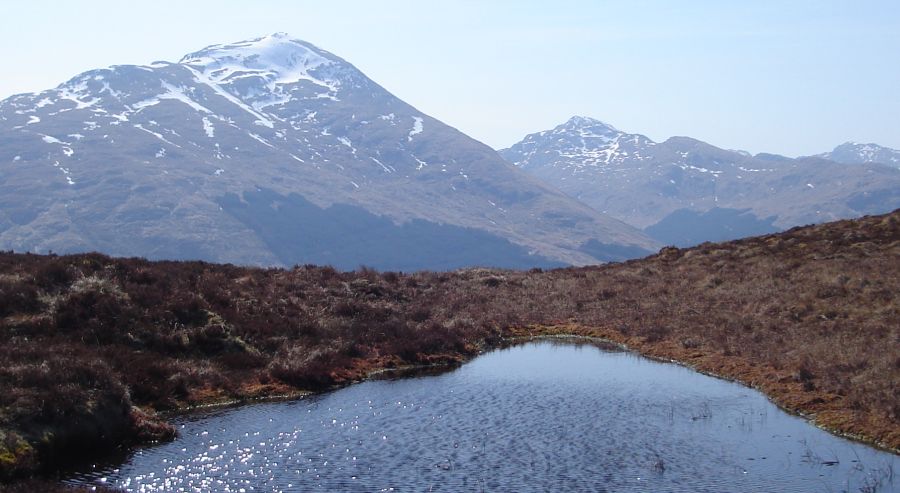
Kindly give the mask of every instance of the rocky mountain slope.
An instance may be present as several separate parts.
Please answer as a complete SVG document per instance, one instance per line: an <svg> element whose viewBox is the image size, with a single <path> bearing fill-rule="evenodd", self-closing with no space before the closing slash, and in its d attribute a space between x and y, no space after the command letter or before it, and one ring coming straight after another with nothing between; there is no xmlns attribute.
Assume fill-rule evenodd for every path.
<svg viewBox="0 0 900 493"><path fill-rule="evenodd" d="M854 142L847 142L836 147L832 151L816 155L819 157L847 164L860 164L879 163L895 167L900 169L900 151L875 144L862 144Z"/></svg>
<svg viewBox="0 0 900 493"><path fill-rule="evenodd" d="M889 211L900 206L900 170L885 165L867 162L849 166L818 156L793 159L770 154L751 155L745 152L725 150L688 137L673 137L659 144L642 135L623 132L598 120L582 117L574 117L553 129L528 135L521 142L499 152L510 162L553 186L599 210L646 231L661 242L683 246L771 232L794 226Z"/></svg>
<svg viewBox="0 0 900 493"><path fill-rule="evenodd" d="M385 269L442 269L470 265L515 267L593 263L640 255L659 246L639 231L600 213L539 182L506 163L495 151L404 103L341 58L302 41L278 34L249 41L207 47L175 63L157 62L147 66L124 65L86 72L52 90L14 96L0 102L0 249L40 252L100 251L108 254L268 265L320 263L351 269L363 264Z"/></svg>

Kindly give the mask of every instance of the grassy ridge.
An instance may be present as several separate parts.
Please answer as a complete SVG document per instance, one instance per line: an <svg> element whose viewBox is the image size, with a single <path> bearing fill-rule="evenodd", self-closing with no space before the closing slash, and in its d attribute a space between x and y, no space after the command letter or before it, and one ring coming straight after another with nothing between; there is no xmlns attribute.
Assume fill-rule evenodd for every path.
<svg viewBox="0 0 900 493"><path fill-rule="evenodd" d="M169 438L174 432L153 413L196 404L321 389L360 379L377 368L463 360L509 336L560 333L595 335L623 342L646 354L673 359L757 386L789 410L814 414L820 424L897 450L900 446L900 303L900 210L891 214L792 230L781 234L686 249L668 248L647 259L603 266L526 272L474 269L445 273L380 273L364 268L345 274L328 267L300 266L290 270L250 268L194 262L150 262L139 259L114 259L97 254L58 257L0 253L0 476L8 478L65 462L72 455L134 442Z"/></svg>

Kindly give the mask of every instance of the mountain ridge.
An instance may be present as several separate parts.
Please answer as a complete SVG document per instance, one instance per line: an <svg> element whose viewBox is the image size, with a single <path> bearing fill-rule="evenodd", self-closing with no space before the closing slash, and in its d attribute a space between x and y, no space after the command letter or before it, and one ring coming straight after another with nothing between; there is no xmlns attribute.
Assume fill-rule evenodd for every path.
<svg viewBox="0 0 900 493"><path fill-rule="evenodd" d="M576 117L550 130L528 134L522 141L498 152L513 164L593 207L654 235L658 231L668 231L664 236L653 236L659 241L684 247L699 241L724 241L747 235L773 232L795 226L883 212L900 206L900 174L897 169L876 163L862 163L850 166L816 156L792 158L763 153L752 156L747 152L726 150L690 137L677 136L658 143L640 134L626 133L596 119ZM707 222L702 234L678 234L678 229L695 228Z"/></svg>

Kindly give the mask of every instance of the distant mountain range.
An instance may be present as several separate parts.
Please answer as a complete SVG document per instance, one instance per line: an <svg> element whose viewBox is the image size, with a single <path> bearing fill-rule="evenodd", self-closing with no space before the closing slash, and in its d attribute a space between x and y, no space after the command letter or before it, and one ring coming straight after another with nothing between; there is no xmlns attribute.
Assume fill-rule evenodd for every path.
<svg viewBox="0 0 900 493"><path fill-rule="evenodd" d="M886 212L900 207L900 152L874 145L843 144L830 153L794 159L772 154L751 155L745 152L724 150L692 138L676 136L658 144L643 135L626 133L593 118L574 117L553 129L531 134L500 153L514 165L596 209L641 229L662 243L686 246L706 241L718 241L772 232L800 225Z"/></svg>
<svg viewBox="0 0 900 493"><path fill-rule="evenodd" d="M506 162L493 150L398 99L341 58L305 42L280 34L247 41L208 47L174 62L157 62L146 66L124 65L85 72L52 90L14 96L0 102L0 249L59 253L95 250L118 256L142 256L154 259L191 259L259 265L330 264L349 270L363 264L383 269L447 269L472 265L523 267L594 263L640 256L661 246L638 229L603 214L541 182Z"/></svg>

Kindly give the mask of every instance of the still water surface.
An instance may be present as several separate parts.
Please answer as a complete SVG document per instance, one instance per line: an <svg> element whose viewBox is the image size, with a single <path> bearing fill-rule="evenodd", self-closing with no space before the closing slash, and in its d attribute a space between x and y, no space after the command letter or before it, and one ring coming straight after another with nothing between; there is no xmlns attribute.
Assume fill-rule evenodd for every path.
<svg viewBox="0 0 900 493"><path fill-rule="evenodd" d="M347 491L352 492L424 491L745 492L900 492L900 463L897 456L835 437L779 410L757 392L740 385L708 377L679 366L652 361L626 352L608 351L592 346L544 341L491 352L443 375L367 382L304 400L239 407L180 418L180 438L171 443L137 450L123 462L76 475L72 481L109 483L130 491L157 492Z"/></svg>

